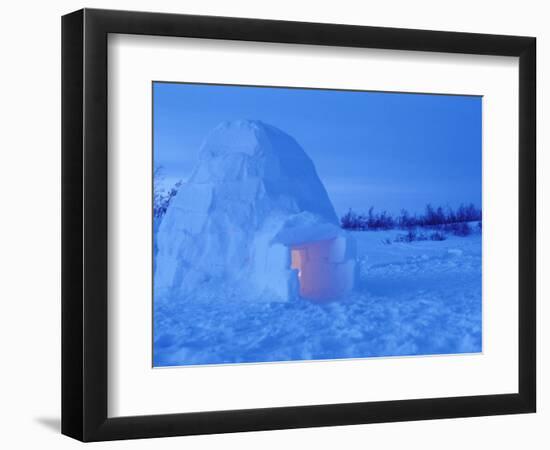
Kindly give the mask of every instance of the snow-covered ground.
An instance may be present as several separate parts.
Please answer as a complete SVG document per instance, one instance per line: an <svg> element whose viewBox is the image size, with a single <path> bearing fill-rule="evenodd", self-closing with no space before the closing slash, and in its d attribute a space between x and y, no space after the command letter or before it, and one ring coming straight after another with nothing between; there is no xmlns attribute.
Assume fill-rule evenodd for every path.
<svg viewBox="0 0 550 450"><path fill-rule="evenodd" d="M309 360L481 352L482 324L481 285L481 234L478 230L468 237L448 236L446 241L425 241L406 243L386 242L404 231L353 231L358 245L360 280L356 292L344 300L321 304L303 300L279 303L241 301L228 289L224 298L214 297L207 292L198 292L194 299L185 301L155 301L154 328L154 365L159 366L239 363L275 361Z"/></svg>

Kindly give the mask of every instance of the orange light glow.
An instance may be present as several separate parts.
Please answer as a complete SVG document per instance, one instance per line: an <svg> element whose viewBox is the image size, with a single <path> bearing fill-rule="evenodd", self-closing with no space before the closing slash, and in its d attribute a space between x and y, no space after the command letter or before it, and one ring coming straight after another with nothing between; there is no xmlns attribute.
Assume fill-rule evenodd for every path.
<svg viewBox="0 0 550 450"><path fill-rule="evenodd" d="M302 265L302 259L301 251L297 249L292 249L291 252L291 268L299 270L298 271L298 277L302 276L301 275Z"/></svg>

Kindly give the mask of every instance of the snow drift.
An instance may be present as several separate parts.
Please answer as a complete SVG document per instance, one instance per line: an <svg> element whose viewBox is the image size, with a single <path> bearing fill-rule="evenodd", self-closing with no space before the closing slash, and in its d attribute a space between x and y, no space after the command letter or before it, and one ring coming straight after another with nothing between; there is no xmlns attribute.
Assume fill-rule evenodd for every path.
<svg viewBox="0 0 550 450"><path fill-rule="evenodd" d="M350 235L339 227L337 216L312 161L292 137L273 126L257 121L224 122L213 130L203 143L197 164L187 182L172 200L158 231L155 279L155 294L158 299L191 299L193 293L206 292L224 299L229 290L244 300L286 301L298 297L321 300L339 297L353 289L355 277L355 245Z"/></svg>

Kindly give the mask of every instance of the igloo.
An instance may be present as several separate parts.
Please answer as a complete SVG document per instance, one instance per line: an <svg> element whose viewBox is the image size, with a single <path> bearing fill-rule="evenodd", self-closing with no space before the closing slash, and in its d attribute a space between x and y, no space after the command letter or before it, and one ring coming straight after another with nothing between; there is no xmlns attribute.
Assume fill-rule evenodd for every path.
<svg viewBox="0 0 550 450"><path fill-rule="evenodd" d="M355 280L355 241L340 226L332 204L311 160L292 137L275 127L259 121L242 120L222 123L207 136L200 150L199 159L190 177L172 200L158 230L154 285L159 298L182 301L205 295L220 299L227 297L264 301L287 301L299 298L322 300L340 298L353 289Z"/></svg>

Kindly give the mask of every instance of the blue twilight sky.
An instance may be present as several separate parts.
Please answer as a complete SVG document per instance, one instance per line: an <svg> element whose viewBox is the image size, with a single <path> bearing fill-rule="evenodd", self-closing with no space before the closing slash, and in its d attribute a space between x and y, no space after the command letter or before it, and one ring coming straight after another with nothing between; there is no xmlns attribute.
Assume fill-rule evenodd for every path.
<svg viewBox="0 0 550 450"><path fill-rule="evenodd" d="M482 140L482 97L461 96L253 87L168 83L153 84L154 144L155 166L161 165L167 182L187 178L197 160L200 144L209 131L225 120L254 119L274 125L294 137L314 162L318 173L339 215L351 208L359 212L365 211L371 206L397 214L403 207L412 212L422 212L426 204L457 207L460 203L472 203L481 208Z"/></svg>

